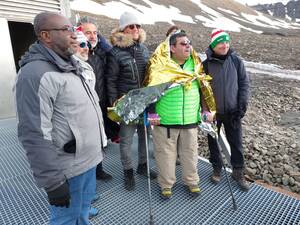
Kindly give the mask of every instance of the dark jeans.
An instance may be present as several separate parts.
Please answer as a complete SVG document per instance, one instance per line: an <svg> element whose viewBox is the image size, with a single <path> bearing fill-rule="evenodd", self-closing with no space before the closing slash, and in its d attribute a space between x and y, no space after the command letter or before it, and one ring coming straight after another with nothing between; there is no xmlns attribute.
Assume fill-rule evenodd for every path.
<svg viewBox="0 0 300 225"><path fill-rule="evenodd" d="M223 123L223 125L224 125L226 137L230 146L231 150L231 164L234 169L240 169L244 168L244 160L242 142L242 132L241 119L238 119L234 121L235 123L233 124L232 120L230 115L224 116L225 115L221 116L217 116L217 125L219 129ZM220 169L222 168L221 157L220 153L217 146L216 140L209 135L208 136L208 142L210 153L210 159L209 159L212 164L214 168Z"/></svg>

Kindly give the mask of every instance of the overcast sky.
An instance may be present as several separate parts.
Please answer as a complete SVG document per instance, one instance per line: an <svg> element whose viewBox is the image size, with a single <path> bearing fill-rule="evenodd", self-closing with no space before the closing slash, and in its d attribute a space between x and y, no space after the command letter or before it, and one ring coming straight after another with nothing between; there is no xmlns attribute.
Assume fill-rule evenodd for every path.
<svg viewBox="0 0 300 225"><path fill-rule="evenodd" d="M280 0L282 1L278 0L236 0L234 1L240 2L245 4L246 2L249 5L264 4L274 3L281 2L284 4L285 4L290 0Z"/></svg>

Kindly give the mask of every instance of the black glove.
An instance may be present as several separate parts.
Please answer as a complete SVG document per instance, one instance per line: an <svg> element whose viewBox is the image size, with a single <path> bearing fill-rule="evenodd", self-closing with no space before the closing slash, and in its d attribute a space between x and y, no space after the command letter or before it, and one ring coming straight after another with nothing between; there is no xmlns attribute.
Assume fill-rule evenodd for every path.
<svg viewBox="0 0 300 225"><path fill-rule="evenodd" d="M237 112L232 113L230 117L230 121L233 128L236 129L238 128L241 122L242 115L241 117L240 111L235 111Z"/></svg>
<svg viewBox="0 0 300 225"><path fill-rule="evenodd" d="M54 190L52 191L47 192L48 198L50 205L53 205L57 207L64 207L68 208L70 204L70 198L69 187L67 181L60 186Z"/></svg>
<svg viewBox="0 0 300 225"><path fill-rule="evenodd" d="M244 117L247 110L247 106L245 104L244 106L240 106L238 111L237 111L240 116L240 118L243 118Z"/></svg>

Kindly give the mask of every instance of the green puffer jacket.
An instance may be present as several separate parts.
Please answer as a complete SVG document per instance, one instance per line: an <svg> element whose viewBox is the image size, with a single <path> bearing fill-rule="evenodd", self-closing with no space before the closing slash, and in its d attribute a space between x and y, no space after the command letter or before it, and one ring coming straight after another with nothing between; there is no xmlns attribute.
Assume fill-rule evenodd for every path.
<svg viewBox="0 0 300 225"><path fill-rule="evenodd" d="M187 90L183 85L178 86L170 89L166 91L165 95L157 102L155 108L157 113L160 117L160 121L161 125L184 125L195 124L200 122L200 116L199 112L201 111L200 106L200 93L198 81L195 79L192 83L191 88Z"/></svg>

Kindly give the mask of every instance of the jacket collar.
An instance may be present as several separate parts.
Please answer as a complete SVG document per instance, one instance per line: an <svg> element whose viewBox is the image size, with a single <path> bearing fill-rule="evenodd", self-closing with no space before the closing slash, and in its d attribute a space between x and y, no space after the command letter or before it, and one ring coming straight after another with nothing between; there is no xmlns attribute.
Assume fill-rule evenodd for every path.
<svg viewBox="0 0 300 225"><path fill-rule="evenodd" d="M117 28L113 30L111 36L110 35L110 40L113 46L124 48L132 46L136 43L132 38L130 34L126 34L118 29L119 28ZM143 43L146 39L146 32L142 29L140 29L139 34L139 38L137 41L137 43Z"/></svg>
<svg viewBox="0 0 300 225"><path fill-rule="evenodd" d="M35 61L46 61L51 63L57 66L60 71L65 72L77 71L76 65L74 65L71 59L67 61L62 58L51 49L42 44L42 43L38 41L31 45L29 49L21 59L19 62L20 68L28 63Z"/></svg>
<svg viewBox="0 0 300 225"><path fill-rule="evenodd" d="M217 60L222 61L222 60L215 57L214 58L214 53L212 49L210 48L212 47L208 47L205 53L206 53L208 61L209 60ZM227 56L229 56L235 51L231 48L230 48L227 54Z"/></svg>

